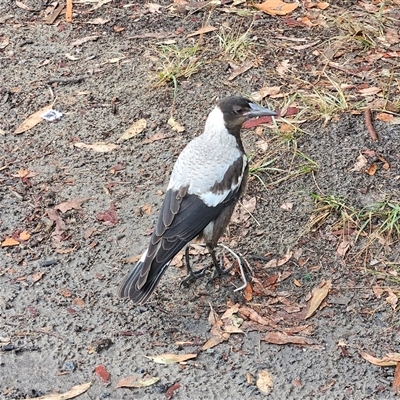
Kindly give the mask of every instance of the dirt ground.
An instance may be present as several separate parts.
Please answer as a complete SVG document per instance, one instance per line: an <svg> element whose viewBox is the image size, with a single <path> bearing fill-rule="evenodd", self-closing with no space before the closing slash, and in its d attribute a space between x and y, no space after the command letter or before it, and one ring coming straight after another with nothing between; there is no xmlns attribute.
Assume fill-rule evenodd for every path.
<svg viewBox="0 0 400 400"><path fill-rule="evenodd" d="M349 47L324 65L321 54L336 43L333 38L347 36L335 22L338 15L348 15L354 24L370 23L358 1L336 2L325 10L306 7L304 2L289 16L274 17L245 5L228 2L215 8L200 3L170 9L171 1L158 2L161 8L139 2L118 1L76 2L73 24L66 23L63 13L52 23L43 22L48 3L33 1L17 2L5 0L0 3L0 241L0 399L25 399L66 392L76 385L93 383L78 399L257 399L265 397L256 384L260 371L268 371L273 381L270 399L393 399L394 366L375 366L360 355L364 352L379 358L399 350L400 337L397 305L400 252L396 237L389 242L364 233L356 240L354 229L336 225L333 213L324 224L307 229L317 210L312 194L337 196L359 210L389 199L400 202L400 127L374 117L385 110L380 100L388 101L391 115L398 115L400 102L398 58L382 57L368 62L361 58L379 53L379 39L371 49ZM251 215L243 209L234 218L224 242L244 257L251 269L249 275L252 292L233 292L240 283L238 271L207 286L207 276L182 289L178 285L185 272L178 259L167 271L150 303L139 307L116 297L117 286L147 245L175 159L188 141L200 133L207 116L219 97L258 93L263 86L280 86L279 94L259 102L277 110L293 106L297 112L291 119L243 131L243 141L254 168L243 204L252 210ZM178 77L176 93L171 82L157 87L155 78L173 56L162 45L181 49L200 45L200 67L190 76ZM205 351L201 348L212 336L209 318L211 305L219 317L234 304L244 308L236 314L244 320L241 333L232 334L229 339ZM305 100L318 90L336 94L332 81L353 85L346 106L337 101L332 111ZM64 115L55 122L43 121L21 134L14 133L25 119L49 104ZM313 317L304 320L313 292L326 280L333 285ZM399 26L398 2L385 2L388 12L382 24L382 35ZM144 357L165 354L198 354L186 363L162 365ZM119 380L132 376L139 378L158 377L159 382L144 388L117 388ZM367 131L363 109L370 104L379 141L373 141ZM129 140L118 139L138 119L146 119L147 127ZM297 343L275 344L267 338L279 331L302 340ZM227 43L247 32L250 41L235 53L229 53ZM106 153L76 146L100 142L119 146ZM355 91L382 85L389 82L382 93L364 97ZM250 60L254 67L230 80L234 64L244 65ZM200 268L211 260L196 250L191 257ZM218 29L207 34L186 37L207 24ZM171 116L186 128L178 133L167 122ZM400 48L393 38L390 48L383 44L384 51L400 54ZM368 163L361 171L354 167L362 152ZM268 170L256 169L267 160L274 160ZM292 49L318 41L317 48ZM316 24L298 23L306 15ZM257 320L242 310L251 310L263 320ZM275 267L270 260L280 260L292 254ZM363 172L375 164L374 174ZM17 245L3 245L13 238ZM220 44L225 33L225 48Z"/></svg>

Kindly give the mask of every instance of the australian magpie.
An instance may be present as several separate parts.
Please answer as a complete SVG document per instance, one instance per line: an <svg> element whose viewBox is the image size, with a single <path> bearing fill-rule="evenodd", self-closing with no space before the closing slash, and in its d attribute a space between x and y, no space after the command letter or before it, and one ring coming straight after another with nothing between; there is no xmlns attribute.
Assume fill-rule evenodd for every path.
<svg viewBox="0 0 400 400"><path fill-rule="evenodd" d="M130 273L126 275L118 290L119 297L128 297L136 304L142 304L147 301L174 256L191 241L196 238L203 240L210 252L216 271L222 272L215 255L214 249L228 224L236 204L246 186L248 170L248 161L244 151L240 135L242 124L250 118L261 116L276 116L275 112L255 104L243 97L235 96L220 100L208 116L203 133L188 143L179 156L174 166L156 225L151 237L148 247ZM185 256L188 272L193 275L189 265L188 245Z"/></svg>

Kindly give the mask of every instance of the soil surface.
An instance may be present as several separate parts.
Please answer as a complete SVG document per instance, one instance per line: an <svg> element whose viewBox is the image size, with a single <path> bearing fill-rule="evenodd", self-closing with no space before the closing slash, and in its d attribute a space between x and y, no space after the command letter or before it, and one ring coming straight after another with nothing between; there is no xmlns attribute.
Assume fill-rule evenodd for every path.
<svg viewBox="0 0 400 400"><path fill-rule="evenodd" d="M80 399L253 399L265 398L257 383L260 371L268 371L273 381L270 399L392 399L395 368L375 366L360 355L364 352L379 358L399 350L400 334L395 302L399 289L396 279L400 258L397 238L388 241L367 232L356 238L355 226L340 226L334 213L322 224L309 225L319 215L312 194L336 196L359 211L390 198L394 203L400 201L400 126L372 119L380 140L374 142L368 133L362 109L382 97L372 95L356 108L357 96L353 96L351 105L328 113L310 103L309 110L299 94L306 96L319 88L332 90L332 79L357 87L379 87L385 70L392 71L391 90L386 100L399 106L399 70L390 57L374 60L375 65L360 60L371 53L351 47L332 61L345 67L328 70L331 81L323 74L322 54L343 32L334 19L344 14L362 27L363 9L355 2L337 2L326 10L298 8L291 16L273 17L244 4L213 7L203 3L171 7L170 1L159 1L161 8L135 1L74 2L73 24L66 23L64 12L52 23L45 23L46 2L24 1L25 9L8 0L0 3L0 241L0 399L25 399L66 392L76 385L93 382ZM223 241L247 261L251 291L233 291L241 282L237 266L226 276L207 285L210 272L186 288L178 285L185 273L179 256L166 272L149 304L137 307L115 295L120 282L147 245L175 159L186 144L202 131L206 117L219 98L236 94L249 96L264 87L280 86L279 94L259 102L277 110L295 107L295 117L243 131L242 138L254 169L247 191ZM212 336L209 318L210 306L220 316L237 303L244 333L236 333L212 348L200 350ZM157 80L173 56L173 46L179 49L201 46L194 60L202 63L191 76L178 76L175 91L173 82L157 85ZM49 104L63 116L55 122L43 121L21 134L14 133L25 119ZM324 301L311 318L304 319L314 290L325 282L332 284ZM162 365L145 357L168 353L198 355L185 363ZM119 380L129 377L160 377L158 382L146 388L117 388ZM228 52L226 43L246 32L250 41L236 54ZM138 119L145 119L148 127L128 140L118 140ZM196 247L191 258L199 269L212 261ZM298 343L276 344L271 337L280 332L300 339ZM119 146L105 153L81 146L100 142ZM254 67L230 80L234 66L252 61ZM186 37L207 24L218 29L207 34ZM399 12L393 11L383 31L399 21ZM186 129L178 133L167 122L171 116ZM357 76L342 72L357 65L366 67ZM292 49L318 40L318 56L314 48ZM361 169L354 167L362 152L368 165ZM314 18L314 27L299 22L304 15ZM274 160L264 171L257 167L269 160ZM389 51L399 52L399 44L393 43ZM373 117L384 107L373 107ZM363 172L375 164L376 171ZM287 74L280 68L288 62ZM296 126L288 132L281 127ZM226 11L241 10L245 15ZM16 245L3 244L16 239Z"/></svg>

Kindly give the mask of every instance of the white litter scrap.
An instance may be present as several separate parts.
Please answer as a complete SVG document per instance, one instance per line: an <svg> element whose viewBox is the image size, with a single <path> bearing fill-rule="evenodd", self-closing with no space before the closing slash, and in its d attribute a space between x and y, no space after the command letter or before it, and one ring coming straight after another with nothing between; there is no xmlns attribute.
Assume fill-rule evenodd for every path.
<svg viewBox="0 0 400 400"><path fill-rule="evenodd" d="M49 122L53 122L60 119L63 115L62 113L56 110L52 109L48 110L40 116L43 119Z"/></svg>

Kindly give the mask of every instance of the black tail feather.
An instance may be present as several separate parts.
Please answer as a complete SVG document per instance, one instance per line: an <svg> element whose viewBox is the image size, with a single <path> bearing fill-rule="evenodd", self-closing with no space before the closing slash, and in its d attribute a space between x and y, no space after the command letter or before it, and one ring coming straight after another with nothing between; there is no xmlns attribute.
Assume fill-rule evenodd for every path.
<svg viewBox="0 0 400 400"><path fill-rule="evenodd" d="M142 276L142 272L144 265L143 261L139 261L131 271L131 272L127 274L121 283L118 289L118 295L122 298L126 297L131 299L134 303L139 305L145 303L153 292L159 281L169 264L169 262L160 268L156 270L151 270L148 276L144 285L139 288L138 282Z"/></svg>

